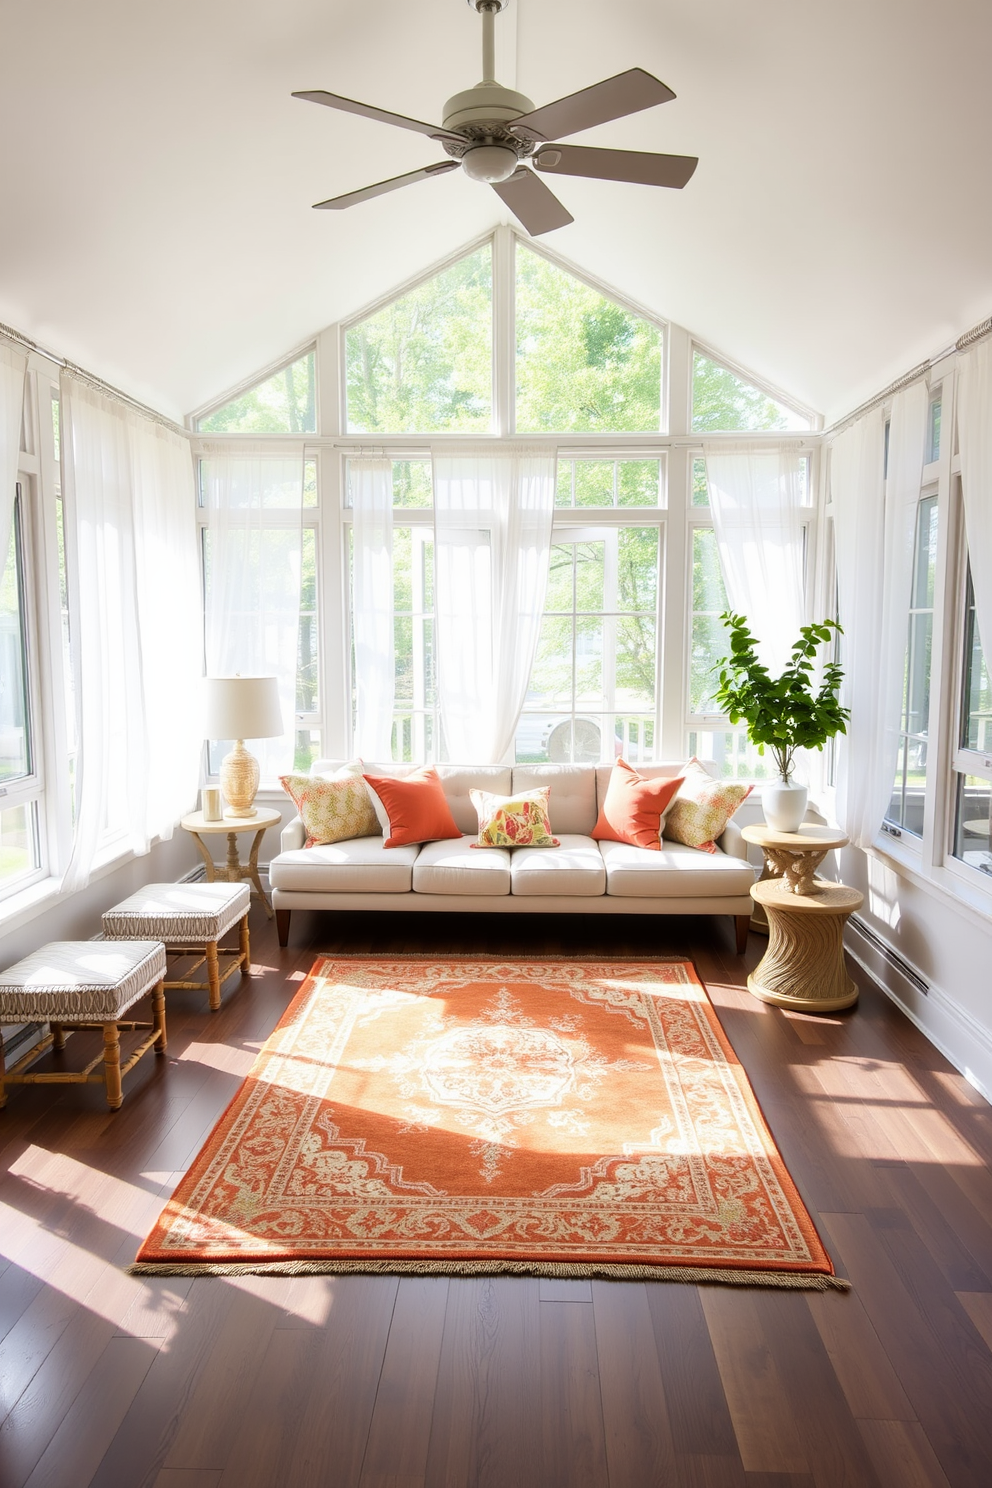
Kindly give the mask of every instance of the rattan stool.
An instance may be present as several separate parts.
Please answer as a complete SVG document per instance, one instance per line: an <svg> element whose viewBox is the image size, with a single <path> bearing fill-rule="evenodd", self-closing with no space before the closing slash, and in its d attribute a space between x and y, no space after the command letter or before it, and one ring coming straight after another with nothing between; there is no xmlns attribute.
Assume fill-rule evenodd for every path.
<svg viewBox="0 0 992 1488"><path fill-rule="evenodd" d="M140 940L124 942L76 941L51 943L0 973L0 1024L48 1023L50 1031L6 1072L0 1039L0 1108L6 1103L6 1084L105 1083L109 1108L116 1111L122 1104L122 1078L152 1046L160 1054L167 1048L163 980L166 969L166 951L159 941ZM91 1031L103 1027L104 1052L78 1072L50 1071L31 1074L20 1073L49 1048L64 1049L68 1031ZM153 1022L122 1021L121 1014L148 992L152 991ZM121 1065L119 1032L121 1028L151 1030ZM103 1058L103 1074L93 1074Z"/></svg>
<svg viewBox="0 0 992 1488"><path fill-rule="evenodd" d="M250 955L248 920L251 887L246 883L191 883L149 884L102 915L104 937L110 941L150 937L163 941L169 958L197 957L184 979L164 981L165 988L208 991L211 1012L221 1008L221 984L240 966L242 977L249 975ZM235 925L239 924L239 947L219 948L220 939ZM207 981L191 981L188 977L206 963Z"/></svg>

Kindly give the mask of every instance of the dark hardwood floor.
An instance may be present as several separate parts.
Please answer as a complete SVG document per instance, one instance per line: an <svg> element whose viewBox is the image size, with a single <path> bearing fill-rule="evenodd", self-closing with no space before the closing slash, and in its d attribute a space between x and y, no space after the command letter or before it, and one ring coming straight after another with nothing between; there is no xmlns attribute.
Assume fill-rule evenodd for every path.
<svg viewBox="0 0 992 1488"><path fill-rule="evenodd" d="M514 946L524 952L688 955L695 961L838 1268L854 1285L850 1294L576 1281L370 1277L131 1278L123 1272L173 1184L191 1160L318 951L505 951L506 922L453 916L328 918L296 912L288 950L254 909L252 981L227 983L222 1011L211 1016L197 993L170 993L168 1060L146 1059L126 1078L124 1108L109 1115L98 1087L17 1087L0 1120L0 1485L8 1488L439 1488L989 1488L992 1471L992 1110L903 1017L870 987L855 1011L813 1019L768 1008L742 990L763 943L753 935L746 958L736 957L730 920L626 921L593 917L513 921Z"/></svg>

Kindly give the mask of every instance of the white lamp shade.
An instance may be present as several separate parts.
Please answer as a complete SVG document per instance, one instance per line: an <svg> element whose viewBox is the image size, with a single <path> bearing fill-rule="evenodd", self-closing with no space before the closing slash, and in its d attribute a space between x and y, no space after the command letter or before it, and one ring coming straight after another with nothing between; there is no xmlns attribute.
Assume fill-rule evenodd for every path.
<svg viewBox="0 0 992 1488"><path fill-rule="evenodd" d="M209 677L205 679L206 701L205 737L212 740L273 738L282 736L284 731L276 678L272 676L260 677L237 677Z"/></svg>

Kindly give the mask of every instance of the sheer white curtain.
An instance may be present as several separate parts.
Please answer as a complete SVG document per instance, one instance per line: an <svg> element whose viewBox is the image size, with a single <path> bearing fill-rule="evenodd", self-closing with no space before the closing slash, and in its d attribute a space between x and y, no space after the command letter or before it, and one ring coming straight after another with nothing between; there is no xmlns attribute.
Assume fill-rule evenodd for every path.
<svg viewBox="0 0 992 1488"><path fill-rule="evenodd" d="M395 683L393 579L392 461L384 458L356 458L349 461L349 483L353 508L353 569L352 606L356 696L355 752L367 759L380 762L391 758Z"/></svg>
<svg viewBox="0 0 992 1488"><path fill-rule="evenodd" d="M0 340L0 577L6 561L11 529L19 457L26 358L15 346Z"/></svg>
<svg viewBox="0 0 992 1488"><path fill-rule="evenodd" d="M958 387L957 418L965 524L979 633L987 662L992 666L992 341L986 340L977 344L963 357Z"/></svg>
<svg viewBox="0 0 992 1488"><path fill-rule="evenodd" d="M892 791L900 738L916 518L921 484L928 399L926 385L919 382L893 396L890 422L887 477L883 479L884 433L881 409L872 410L835 440L831 450L831 479L840 616L845 632L842 650L845 675L842 699L851 709L851 719L839 752L838 819L856 847L870 847L881 826Z"/></svg>
<svg viewBox="0 0 992 1488"><path fill-rule="evenodd" d="M737 448L706 453L706 468L710 505L729 606L735 612L745 614L758 641L759 656L774 677L784 669L792 646L805 619L802 455L796 450Z"/></svg>
<svg viewBox="0 0 992 1488"><path fill-rule="evenodd" d="M448 759L493 764L510 756L538 642L547 582L554 503L556 451L531 447L497 450L465 446L435 452L433 462L435 513L435 596L439 701Z"/></svg>
<svg viewBox="0 0 992 1488"><path fill-rule="evenodd" d="M201 489L208 516L205 569L205 649L208 676L275 675L278 681L284 732L281 738L246 742L259 762L262 782L271 782L292 769L294 759L302 556L303 449L290 453L231 453L223 448L205 448L201 464Z"/></svg>
<svg viewBox="0 0 992 1488"><path fill-rule="evenodd" d="M192 724L183 720L199 687L200 659L194 489L188 441L70 375L62 376L61 413L64 448L64 496L77 559L74 606L78 750L76 813L73 847L62 885L65 891L85 886L100 849L115 840L139 854L148 850L152 836L169 836L178 817L195 802L200 742Z"/></svg>

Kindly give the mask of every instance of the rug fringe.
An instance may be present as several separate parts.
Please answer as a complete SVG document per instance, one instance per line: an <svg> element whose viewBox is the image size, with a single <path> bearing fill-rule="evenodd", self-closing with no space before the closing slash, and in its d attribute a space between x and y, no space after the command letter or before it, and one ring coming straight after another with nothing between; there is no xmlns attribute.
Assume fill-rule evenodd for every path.
<svg viewBox="0 0 992 1488"><path fill-rule="evenodd" d="M136 1262L126 1268L126 1275L137 1276L345 1275L349 1274L467 1276L512 1275L566 1279L597 1279L623 1281L655 1281L846 1292L852 1288L848 1279L822 1273L784 1272L722 1268L494 1260L457 1260L435 1261L410 1259L406 1260L310 1260L246 1263L226 1262L181 1263L165 1262Z"/></svg>

